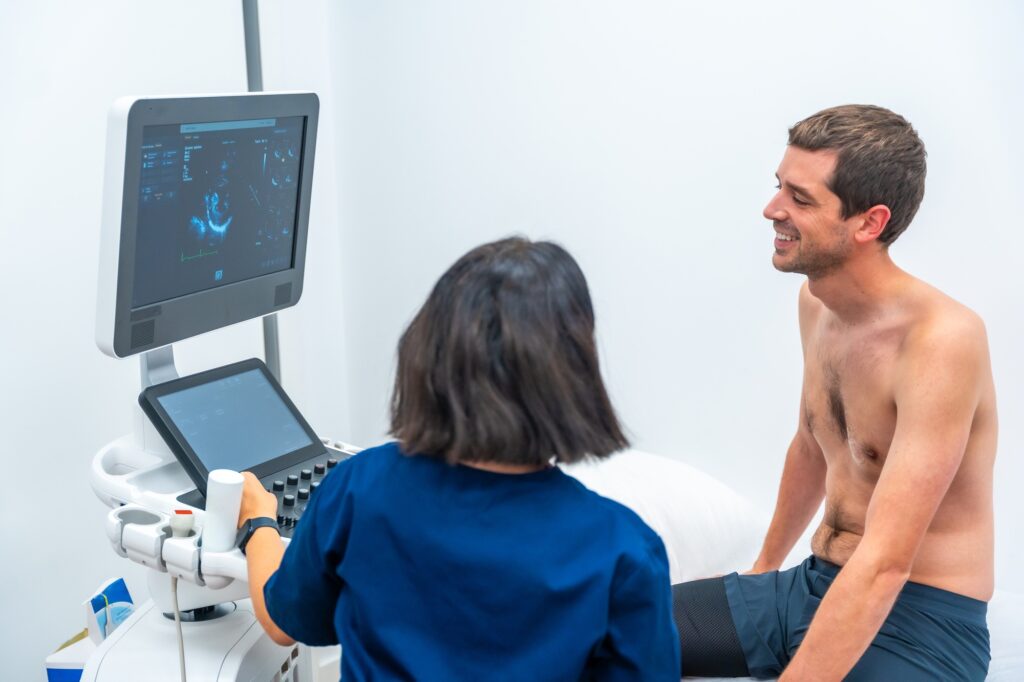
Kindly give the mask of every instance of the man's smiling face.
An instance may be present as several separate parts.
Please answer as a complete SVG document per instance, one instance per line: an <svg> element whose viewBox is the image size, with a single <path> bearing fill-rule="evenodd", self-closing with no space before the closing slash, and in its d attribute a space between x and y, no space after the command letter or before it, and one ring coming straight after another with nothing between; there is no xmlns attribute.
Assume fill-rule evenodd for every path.
<svg viewBox="0 0 1024 682"><path fill-rule="evenodd" d="M842 202L827 186L835 169L837 154L829 150L809 151L789 145L776 174L779 190L763 210L763 216L772 222L775 232L773 264L779 271L802 273L813 279L826 275L842 265L852 251L853 244L850 220L842 218Z"/></svg>

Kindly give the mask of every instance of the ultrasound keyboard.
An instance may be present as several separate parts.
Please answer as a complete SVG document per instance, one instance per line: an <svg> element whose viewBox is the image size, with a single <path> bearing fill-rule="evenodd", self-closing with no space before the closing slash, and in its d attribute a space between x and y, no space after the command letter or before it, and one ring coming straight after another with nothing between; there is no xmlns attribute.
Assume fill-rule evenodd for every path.
<svg viewBox="0 0 1024 682"><path fill-rule="evenodd" d="M297 524L324 477L340 462L353 454L328 447L325 453L260 479L266 489L277 497L278 502L277 521L282 537L291 537Z"/></svg>
<svg viewBox="0 0 1024 682"><path fill-rule="evenodd" d="M327 439L321 439L325 446L324 451L317 455L278 472L262 477L260 481L268 491L274 494L278 500L277 522L282 537L291 537L298 522L324 477L338 464L358 452L360 448ZM181 495L176 499L184 504L205 510L205 498L198 490L194 489Z"/></svg>
<svg viewBox="0 0 1024 682"><path fill-rule="evenodd" d="M305 461L291 468L260 479L266 489L278 498L277 522L283 537L290 537L295 527L324 477L332 469L343 459L349 456L343 453L332 453L330 457L324 456Z"/></svg>

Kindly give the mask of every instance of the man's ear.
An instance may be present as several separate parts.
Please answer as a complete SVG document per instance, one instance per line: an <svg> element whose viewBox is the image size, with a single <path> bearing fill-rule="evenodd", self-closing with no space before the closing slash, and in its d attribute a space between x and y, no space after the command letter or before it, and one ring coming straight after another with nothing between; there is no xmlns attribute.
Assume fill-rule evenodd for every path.
<svg viewBox="0 0 1024 682"><path fill-rule="evenodd" d="M861 214L861 223L854 235L855 240L860 243L865 243L876 240L886 227L891 217L891 212L889 208L883 204L879 204L868 209Z"/></svg>

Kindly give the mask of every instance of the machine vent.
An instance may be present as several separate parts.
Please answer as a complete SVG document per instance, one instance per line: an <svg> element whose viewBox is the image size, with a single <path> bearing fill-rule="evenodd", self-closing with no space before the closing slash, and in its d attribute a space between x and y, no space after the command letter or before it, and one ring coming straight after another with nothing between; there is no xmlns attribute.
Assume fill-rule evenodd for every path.
<svg viewBox="0 0 1024 682"><path fill-rule="evenodd" d="M292 284L290 281L289 283L278 285L275 289L274 306L276 307L288 304L291 300L292 292Z"/></svg>
<svg viewBox="0 0 1024 682"><path fill-rule="evenodd" d="M132 325L130 337L130 348L134 349L151 344L153 343L155 336L155 319L143 322Z"/></svg>

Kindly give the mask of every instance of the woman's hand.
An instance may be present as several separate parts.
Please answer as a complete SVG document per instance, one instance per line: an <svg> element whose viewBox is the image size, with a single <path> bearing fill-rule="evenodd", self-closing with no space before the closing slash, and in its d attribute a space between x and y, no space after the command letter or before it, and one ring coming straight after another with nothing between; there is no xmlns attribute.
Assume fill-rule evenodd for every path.
<svg viewBox="0 0 1024 682"><path fill-rule="evenodd" d="M276 520L278 504L276 496L266 490L252 472L242 472L244 480L242 497L237 524L239 528L246 520L259 517L268 517Z"/></svg>
<svg viewBox="0 0 1024 682"><path fill-rule="evenodd" d="M258 528L252 536L246 548L250 596L256 617L272 640L281 645L289 645L295 642L274 623L267 610L263 594L265 584L280 565L284 551L284 547L280 536L270 528ZM243 489L238 522L239 528L248 519L260 517L268 517L276 519L278 502L276 496L266 490L252 472L243 472Z"/></svg>

